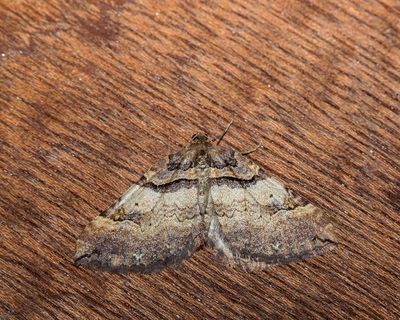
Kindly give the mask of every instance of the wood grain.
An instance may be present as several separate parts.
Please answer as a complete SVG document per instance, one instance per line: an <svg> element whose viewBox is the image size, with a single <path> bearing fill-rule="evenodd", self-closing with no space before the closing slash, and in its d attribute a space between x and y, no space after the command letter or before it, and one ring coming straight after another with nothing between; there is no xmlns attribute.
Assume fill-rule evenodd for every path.
<svg viewBox="0 0 400 320"><path fill-rule="evenodd" d="M399 319L400 283L400 206L400 96L400 2L395 0L263 1L137 1L115 0L66 1L0 0L0 319ZM251 155L256 162L296 191L327 211L337 226L340 244L336 251L310 261L275 267L259 273L245 273L227 269L216 262L211 251L201 251L179 268L156 275L116 275L77 268L72 263L75 241L85 224L105 209L158 159L186 144L193 132L204 131L217 136L232 118L235 123L223 142L242 151L261 142L264 148Z"/></svg>

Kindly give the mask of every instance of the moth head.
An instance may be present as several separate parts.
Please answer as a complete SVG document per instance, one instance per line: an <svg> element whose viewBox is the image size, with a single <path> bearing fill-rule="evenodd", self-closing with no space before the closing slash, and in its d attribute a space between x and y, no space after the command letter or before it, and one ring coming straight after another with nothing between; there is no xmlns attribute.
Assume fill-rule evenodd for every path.
<svg viewBox="0 0 400 320"><path fill-rule="evenodd" d="M193 135L191 139L192 139L192 143L201 143L208 142L209 140L208 136L204 133L197 133Z"/></svg>

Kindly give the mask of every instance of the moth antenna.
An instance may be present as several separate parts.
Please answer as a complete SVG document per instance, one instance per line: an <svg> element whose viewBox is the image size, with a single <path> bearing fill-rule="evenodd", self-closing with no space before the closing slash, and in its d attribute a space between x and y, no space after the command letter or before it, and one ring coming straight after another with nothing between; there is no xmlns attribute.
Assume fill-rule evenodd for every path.
<svg viewBox="0 0 400 320"><path fill-rule="evenodd" d="M247 151L241 152L242 155L247 155L254 152L263 146L262 145L260 142L257 146Z"/></svg>
<svg viewBox="0 0 400 320"><path fill-rule="evenodd" d="M220 145L219 144L222 140L228 131L233 122L233 120L231 120L222 134L219 138L216 143L216 145Z"/></svg>

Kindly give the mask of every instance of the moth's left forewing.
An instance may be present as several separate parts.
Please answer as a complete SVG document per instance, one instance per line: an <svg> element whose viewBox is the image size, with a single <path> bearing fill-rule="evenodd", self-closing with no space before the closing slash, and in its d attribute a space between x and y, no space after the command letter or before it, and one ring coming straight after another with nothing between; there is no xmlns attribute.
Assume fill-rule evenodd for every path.
<svg viewBox="0 0 400 320"><path fill-rule="evenodd" d="M147 183L132 186L112 207L89 223L77 241L75 260L76 264L99 268L117 272L132 271L149 273L160 270L168 266L175 266L191 255L201 244L203 240L203 231L197 203L197 189L195 184L188 181L182 181L171 185L157 186Z"/></svg>

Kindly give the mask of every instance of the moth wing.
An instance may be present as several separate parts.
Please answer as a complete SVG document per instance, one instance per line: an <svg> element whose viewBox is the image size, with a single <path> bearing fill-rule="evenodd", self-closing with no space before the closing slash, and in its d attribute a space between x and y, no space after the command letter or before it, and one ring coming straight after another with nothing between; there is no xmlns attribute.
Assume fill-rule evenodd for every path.
<svg viewBox="0 0 400 320"><path fill-rule="evenodd" d="M210 195L215 215L211 222L209 237L214 247L218 249L226 262L233 265L239 265L245 269L262 269L271 264L286 263L306 258L323 253L335 246L335 238L332 225L322 211L311 204L305 204L300 198L296 198L283 185L273 178L263 176L251 182L229 179L217 179L212 182Z"/></svg>
<svg viewBox="0 0 400 320"><path fill-rule="evenodd" d="M177 182L172 185L156 187L152 185L133 185L112 207L89 223L77 241L75 260L75 264L95 267L116 272L133 271L145 273L159 271L165 267L177 265L192 254L201 244L203 240L203 229L197 202L197 189L195 184L188 182Z"/></svg>

